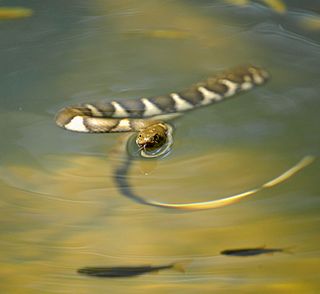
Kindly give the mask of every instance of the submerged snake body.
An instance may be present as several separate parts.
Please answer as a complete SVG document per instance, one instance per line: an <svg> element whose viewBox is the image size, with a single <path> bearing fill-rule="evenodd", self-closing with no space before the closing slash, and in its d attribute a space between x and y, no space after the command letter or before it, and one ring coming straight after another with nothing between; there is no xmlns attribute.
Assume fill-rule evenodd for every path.
<svg viewBox="0 0 320 294"><path fill-rule="evenodd" d="M239 67L219 75L209 78L205 81L197 83L191 87L176 93L172 93L168 95L148 98L142 98L134 100L126 100L106 102L104 101L72 107L66 107L59 112L56 117L56 122L59 126L72 131L92 133L119 132L123 132L140 131L152 125L165 120L164 115L173 116L202 106L206 106L214 103L219 102L240 92L248 90L255 86L265 83L269 76L267 72L260 68L252 66Z"/></svg>

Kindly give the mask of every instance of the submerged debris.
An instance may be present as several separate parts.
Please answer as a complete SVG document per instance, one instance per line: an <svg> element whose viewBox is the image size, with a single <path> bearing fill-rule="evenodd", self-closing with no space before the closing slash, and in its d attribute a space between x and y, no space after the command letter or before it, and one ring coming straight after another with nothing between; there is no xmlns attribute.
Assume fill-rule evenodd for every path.
<svg viewBox="0 0 320 294"><path fill-rule="evenodd" d="M282 14L286 13L287 9L285 2L281 0L260 0L258 1L263 3L277 13ZM243 7L249 5L251 1L249 0L224 0L224 1L233 5Z"/></svg>
<svg viewBox="0 0 320 294"><path fill-rule="evenodd" d="M274 11L280 14L282 14L286 13L287 10L286 5L283 0L262 0L262 2L268 6Z"/></svg>
<svg viewBox="0 0 320 294"><path fill-rule="evenodd" d="M250 1L248 0L226 0L224 1L233 5L240 6L244 6L248 5Z"/></svg>
<svg viewBox="0 0 320 294"><path fill-rule="evenodd" d="M20 7L0 7L0 20L4 20L17 19L24 18L32 16L33 12L33 10L28 8Z"/></svg>
<svg viewBox="0 0 320 294"><path fill-rule="evenodd" d="M127 32L126 35L150 38L161 39L185 39L189 38L191 34L188 31L176 29L155 29L153 30L139 30Z"/></svg>
<svg viewBox="0 0 320 294"><path fill-rule="evenodd" d="M318 15L308 15L310 16L306 16L301 19L300 23L303 28L310 30L320 30L320 16Z"/></svg>

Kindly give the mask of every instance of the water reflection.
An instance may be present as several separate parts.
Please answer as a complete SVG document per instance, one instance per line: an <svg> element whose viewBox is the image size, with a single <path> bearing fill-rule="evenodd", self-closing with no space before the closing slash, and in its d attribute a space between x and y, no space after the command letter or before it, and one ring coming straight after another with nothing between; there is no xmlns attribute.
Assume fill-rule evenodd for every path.
<svg viewBox="0 0 320 294"><path fill-rule="evenodd" d="M172 154L149 168L136 161L130 175L130 180L137 193L167 202L186 200L210 199L212 195L227 195L262 182L285 168L306 154L319 155L318 116L319 37L315 31L308 31L299 27L296 8L303 9L304 16L316 11L314 1L287 3L288 9L286 16L271 16L260 5L249 5L245 10L225 5L220 1L142 1L137 4L129 1L55 2L45 4L35 1L31 7L36 13L31 17L17 21L1 22L1 67L0 71L1 99L0 129L1 133L0 199L1 221L1 291L5 293L30 292L102 293L147 292L158 293L179 292L228 293L235 291L269 293L315 292L318 286L319 243L318 224L319 203L318 162L287 182L243 203L220 210L197 213L174 213L139 205L123 197L117 190L112 180L113 167L122 159L111 152L118 135L88 136L64 132L54 126L54 113L62 106L97 100L106 96L111 99L155 95L179 89L212 73L244 62L253 62L267 67L272 73L272 82L264 88L215 107L203 109L177 120L175 145ZM166 272L122 281L88 279L77 274L76 269L89 265L107 265L168 264L183 259L193 259L185 274ZM259 247L263 245L280 248L296 246L293 255L260 256L244 259L220 256L220 251L229 248ZM167 30L188 31L189 35L179 39L127 36L126 32L139 31Z"/></svg>

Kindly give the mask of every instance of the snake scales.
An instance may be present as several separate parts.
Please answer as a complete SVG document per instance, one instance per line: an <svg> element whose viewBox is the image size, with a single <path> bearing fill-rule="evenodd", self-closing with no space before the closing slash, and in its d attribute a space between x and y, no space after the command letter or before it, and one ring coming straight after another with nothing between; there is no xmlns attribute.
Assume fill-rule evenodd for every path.
<svg viewBox="0 0 320 294"><path fill-rule="evenodd" d="M169 146L173 143L172 128L166 121L183 113L203 106L207 106L224 100L241 92L247 91L258 85L264 84L269 78L268 72L261 68L252 65L238 67L223 73L218 74L179 92L174 92L167 95L148 98L142 98L134 100L104 101L82 104L78 106L66 107L59 111L56 117L57 125L71 131L90 133L137 132L136 142L143 157L157 157L166 151L157 152L166 144ZM120 167L115 171L114 178L122 194L139 203L159 207L184 210L201 210L222 207L234 203L263 189L271 187L287 179L310 163L313 159L307 157L281 175L258 187L239 194L216 200L202 202L173 204L144 199L133 192L127 177L132 161L128 155L124 152L125 159Z"/></svg>

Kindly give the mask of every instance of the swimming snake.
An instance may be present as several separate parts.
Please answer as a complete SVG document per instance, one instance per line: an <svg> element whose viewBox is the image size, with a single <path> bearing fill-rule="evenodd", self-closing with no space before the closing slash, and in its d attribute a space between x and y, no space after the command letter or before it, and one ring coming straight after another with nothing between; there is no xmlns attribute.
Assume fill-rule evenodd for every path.
<svg viewBox="0 0 320 294"><path fill-rule="evenodd" d="M56 120L57 125L68 130L79 132L92 133L137 132L136 142L143 157L157 157L165 153L173 143L173 129L167 121L180 115L185 112L222 101L237 94L250 90L256 86L264 84L269 78L268 71L258 67L249 65L241 66L209 78L186 89L178 92L173 92L167 95L129 100L101 101L94 103L87 103L64 108L57 113ZM125 159L122 165L115 171L114 178L123 195L142 204L166 208L184 210L199 210L216 208L226 206L239 201L264 189L271 187L284 181L313 161L312 157L303 158L300 162L276 178L258 187L239 194L211 201L188 203L171 204L146 199L135 194L128 182L127 177L132 161L128 155L124 153Z"/></svg>

